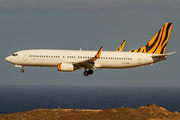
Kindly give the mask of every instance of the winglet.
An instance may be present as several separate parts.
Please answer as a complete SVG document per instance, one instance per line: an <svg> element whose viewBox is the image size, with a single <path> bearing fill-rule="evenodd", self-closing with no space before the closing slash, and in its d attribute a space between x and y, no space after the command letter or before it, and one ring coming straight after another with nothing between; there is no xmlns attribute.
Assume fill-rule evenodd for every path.
<svg viewBox="0 0 180 120"><path fill-rule="evenodd" d="M123 49L126 42L126 40L124 40L117 50L115 50L121 52Z"/></svg>
<svg viewBox="0 0 180 120"><path fill-rule="evenodd" d="M103 47L103 45L96 54L94 58L99 58L101 54Z"/></svg>
<svg viewBox="0 0 180 120"><path fill-rule="evenodd" d="M103 48L103 45L96 54L95 56L89 59L83 61L73 62L73 65L82 67L87 68L95 68L93 66L95 65L95 67L100 67L101 65L97 63L96 64L96 65L92 62L96 61L99 57L100 58L101 53Z"/></svg>

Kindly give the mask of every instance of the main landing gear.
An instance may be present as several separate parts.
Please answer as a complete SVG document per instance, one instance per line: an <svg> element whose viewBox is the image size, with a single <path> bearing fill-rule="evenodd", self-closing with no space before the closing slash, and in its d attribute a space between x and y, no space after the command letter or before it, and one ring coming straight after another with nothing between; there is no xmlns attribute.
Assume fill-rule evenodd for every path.
<svg viewBox="0 0 180 120"><path fill-rule="evenodd" d="M87 76L90 74L90 75L93 74L93 70L89 69L88 72L85 68L84 75Z"/></svg>
<svg viewBox="0 0 180 120"><path fill-rule="evenodd" d="M22 73L24 72L23 66L20 67L23 68L19 71Z"/></svg>
<svg viewBox="0 0 180 120"><path fill-rule="evenodd" d="M23 73L24 71L24 69L21 69L20 72Z"/></svg>

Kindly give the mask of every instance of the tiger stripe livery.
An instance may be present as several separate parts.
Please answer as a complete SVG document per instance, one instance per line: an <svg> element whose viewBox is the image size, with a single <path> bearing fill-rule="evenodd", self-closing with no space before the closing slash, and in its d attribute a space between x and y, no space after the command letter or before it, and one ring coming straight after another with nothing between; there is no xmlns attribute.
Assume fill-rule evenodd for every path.
<svg viewBox="0 0 180 120"><path fill-rule="evenodd" d="M97 53L94 58L99 58L101 54L103 47L104 46L102 46Z"/></svg>
<svg viewBox="0 0 180 120"><path fill-rule="evenodd" d="M123 42L116 51L120 51L120 53L123 49L126 42L126 40L123 41Z"/></svg>
<svg viewBox="0 0 180 120"><path fill-rule="evenodd" d="M165 52L165 51L167 44L171 29L173 24L168 22L167 22L156 34L149 42L147 45L141 48L129 51L127 52L134 52L145 53L160 54L164 54Z"/></svg>
<svg viewBox="0 0 180 120"><path fill-rule="evenodd" d="M57 66L58 71L61 71L61 67L62 63L58 63L58 68Z"/></svg>
<svg viewBox="0 0 180 120"><path fill-rule="evenodd" d="M103 45L96 54L96 55L89 60L89 62L92 62L100 58L102 50L103 50Z"/></svg>

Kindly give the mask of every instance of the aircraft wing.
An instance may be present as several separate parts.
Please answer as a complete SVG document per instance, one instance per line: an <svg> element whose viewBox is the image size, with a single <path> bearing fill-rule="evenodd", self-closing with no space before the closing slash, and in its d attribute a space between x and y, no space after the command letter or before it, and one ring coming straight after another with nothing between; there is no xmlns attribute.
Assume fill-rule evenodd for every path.
<svg viewBox="0 0 180 120"><path fill-rule="evenodd" d="M103 48L103 45L96 54L95 56L87 60L75 62L72 63L75 67L79 69L84 68L95 68L95 66L93 65L95 65L94 61L95 61L99 58L100 58L101 53ZM97 66L99 66L98 64Z"/></svg>

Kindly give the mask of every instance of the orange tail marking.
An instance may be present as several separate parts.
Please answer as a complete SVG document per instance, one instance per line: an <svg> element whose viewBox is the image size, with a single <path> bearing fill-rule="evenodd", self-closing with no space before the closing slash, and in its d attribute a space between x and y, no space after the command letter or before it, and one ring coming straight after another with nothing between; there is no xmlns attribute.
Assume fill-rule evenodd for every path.
<svg viewBox="0 0 180 120"><path fill-rule="evenodd" d="M127 52L132 52L147 53L162 54L166 53L165 52L165 51L167 44L168 40L171 30L173 24L172 23L168 23L168 21L156 34L149 42L147 45L141 48L129 51Z"/></svg>

